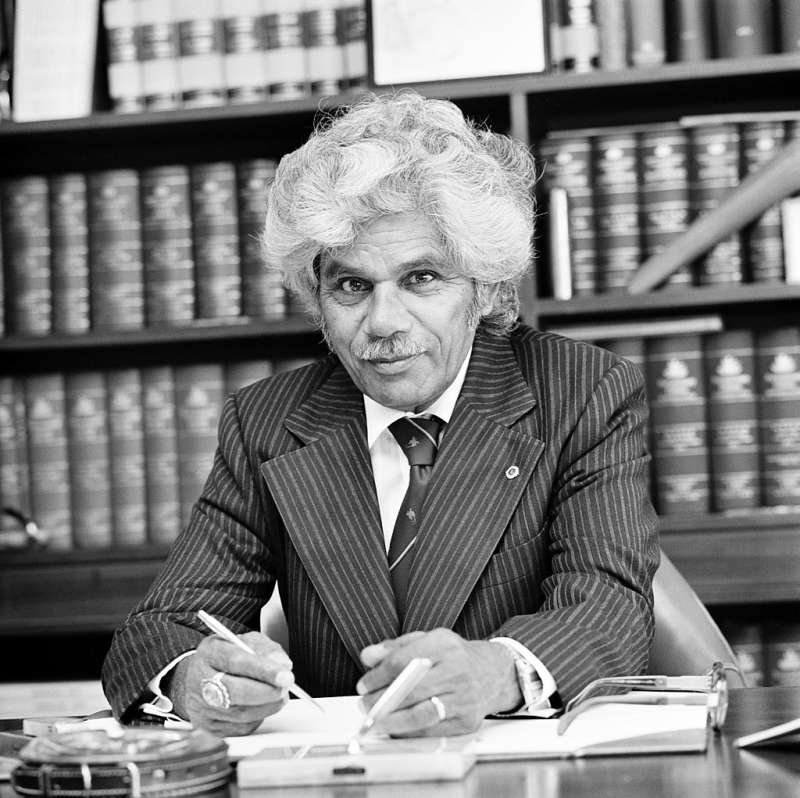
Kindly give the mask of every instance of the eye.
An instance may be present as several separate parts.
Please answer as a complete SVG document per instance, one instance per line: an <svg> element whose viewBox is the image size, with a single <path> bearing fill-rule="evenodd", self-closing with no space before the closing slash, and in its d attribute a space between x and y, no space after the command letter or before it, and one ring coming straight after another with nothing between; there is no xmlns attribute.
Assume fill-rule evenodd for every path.
<svg viewBox="0 0 800 798"><path fill-rule="evenodd" d="M424 286L433 282L439 277L433 270L416 270L406 276L405 281L407 284L413 287L420 286Z"/></svg>
<svg viewBox="0 0 800 798"><path fill-rule="evenodd" d="M337 284L337 289L347 294L357 294L366 292L369 288L369 284L366 281L356 277L347 277L339 280Z"/></svg>

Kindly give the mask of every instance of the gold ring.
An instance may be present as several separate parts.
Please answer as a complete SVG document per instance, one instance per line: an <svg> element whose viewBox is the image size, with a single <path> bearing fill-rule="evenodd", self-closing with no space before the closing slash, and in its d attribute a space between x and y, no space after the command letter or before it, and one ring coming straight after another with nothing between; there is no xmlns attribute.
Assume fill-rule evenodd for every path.
<svg viewBox="0 0 800 798"><path fill-rule="evenodd" d="M205 703L211 707L216 708L229 709L231 705L231 700L229 690L222 680L225 674L222 672L217 671L212 677L203 679L201 683L201 694Z"/></svg>
<svg viewBox="0 0 800 798"><path fill-rule="evenodd" d="M431 696L429 699L433 705L437 713L440 722L444 722L447 718L447 712L445 707L443 703L439 697L435 696Z"/></svg>

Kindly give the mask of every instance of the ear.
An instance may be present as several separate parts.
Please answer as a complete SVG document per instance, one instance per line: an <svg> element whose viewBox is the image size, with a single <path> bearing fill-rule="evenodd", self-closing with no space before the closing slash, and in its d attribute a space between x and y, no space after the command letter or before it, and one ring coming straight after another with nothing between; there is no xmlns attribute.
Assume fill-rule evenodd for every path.
<svg viewBox="0 0 800 798"><path fill-rule="evenodd" d="M494 284L490 285L484 284L480 284L476 286L477 298L477 308L480 319L489 314L493 308L500 289L500 284Z"/></svg>

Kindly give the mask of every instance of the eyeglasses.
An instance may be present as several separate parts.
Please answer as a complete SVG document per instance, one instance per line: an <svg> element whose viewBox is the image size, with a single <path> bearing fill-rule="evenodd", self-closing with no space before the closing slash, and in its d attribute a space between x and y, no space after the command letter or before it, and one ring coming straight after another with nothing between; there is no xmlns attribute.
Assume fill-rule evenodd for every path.
<svg viewBox="0 0 800 798"><path fill-rule="evenodd" d="M724 723L727 714L728 694L727 670L739 671L736 666L715 662L706 674L673 677L658 675L627 676L602 678L592 681L567 703L557 728L558 734L563 734L576 717L593 706L610 703L651 704L703 704L707 705L709 724L718 732ZM595 695L605 690L617 691L610 694Z"/></svg>

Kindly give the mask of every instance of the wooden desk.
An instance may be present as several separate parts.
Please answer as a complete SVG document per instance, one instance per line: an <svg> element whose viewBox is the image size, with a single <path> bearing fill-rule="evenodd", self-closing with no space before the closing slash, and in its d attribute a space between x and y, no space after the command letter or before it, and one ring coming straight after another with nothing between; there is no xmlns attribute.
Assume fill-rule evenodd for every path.
<svg viewBox="0 0 800 798"><path fill-rule="evenodd" d="M735 737L800 716L800 688L753 688L732 691L728 718L723 732L711 738L708 751L704 754L593 758L581 760L553 760L533 762L483 763L477 765L463 782L444 784L375 785L368 787L293 788L255 790L239 793L234 785L227 793L213 798L418 798L796 798L800 795L800 748L762 749L758 752L735 749L730 743ZM8 785L0 785L0 798L18 798Z"/></svg>

